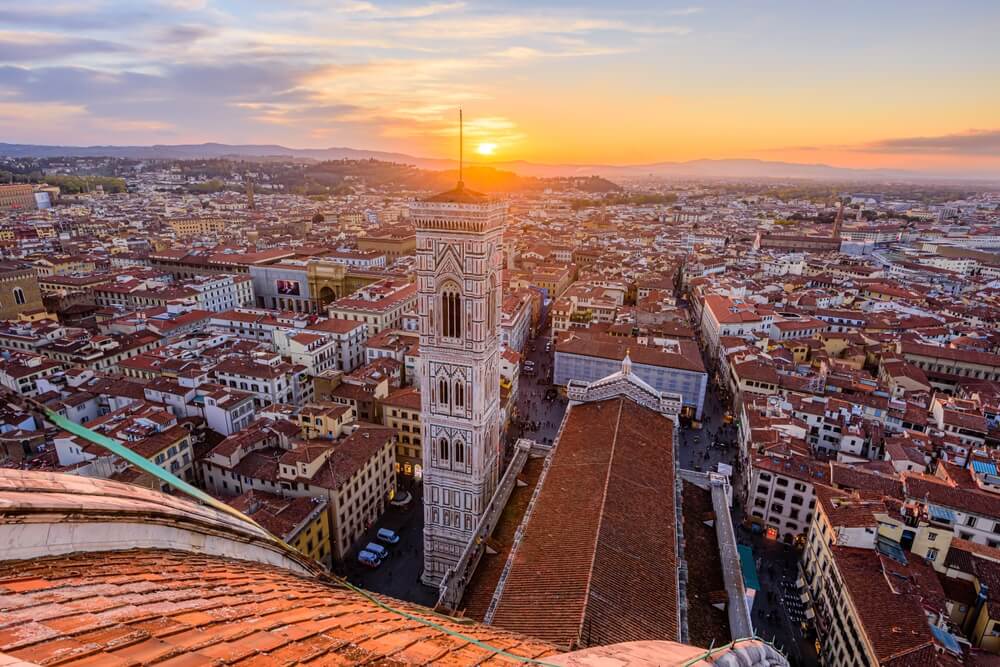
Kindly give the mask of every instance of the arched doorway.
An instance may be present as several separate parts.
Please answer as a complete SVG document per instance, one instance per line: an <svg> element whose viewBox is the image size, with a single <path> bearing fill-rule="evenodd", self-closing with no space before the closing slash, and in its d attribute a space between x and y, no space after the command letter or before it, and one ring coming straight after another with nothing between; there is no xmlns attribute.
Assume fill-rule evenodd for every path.
<svg viewBox="0 0 1000 667"><path fill-rule="evenodd" d="M335 291L328 286L323 286L320 290L319 295L321 303L324 306L330 303L336 299L336 295Z"/></svg>

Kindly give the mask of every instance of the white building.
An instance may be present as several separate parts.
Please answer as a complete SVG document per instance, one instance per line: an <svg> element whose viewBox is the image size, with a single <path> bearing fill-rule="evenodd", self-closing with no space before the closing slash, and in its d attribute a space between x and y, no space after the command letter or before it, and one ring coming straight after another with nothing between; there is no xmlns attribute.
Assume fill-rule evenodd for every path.
<svg viewBox="0 0 1000 667"><path fill-rule="evenodd" d="M501 343L506 346L519 352L523 351L530 335L531 325L531 297L526 292L504 297L502 308L501 327Z"/></svg>

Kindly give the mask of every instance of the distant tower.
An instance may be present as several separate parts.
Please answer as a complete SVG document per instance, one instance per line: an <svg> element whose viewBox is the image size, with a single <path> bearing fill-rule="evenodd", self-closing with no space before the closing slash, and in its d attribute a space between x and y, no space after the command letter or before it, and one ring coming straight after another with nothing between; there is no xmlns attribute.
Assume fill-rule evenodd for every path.
<svg viewBox="0 0 1000 667"><path fill-rule="evenodd" d="M844 207L844 203L842 199L838 198L838 209L831 234L831 238L839 238L841 234L841 228L843 219Z"/></svg>
<svg viewBox="0 0 1000 667"><path fill-rule="evenodd" d="M455 189L410 205L410 217L415 222L418 295L420 326L424 526L424 583L437 586L448 570L456 565L497 487L502 459L500 435L499 330L503 261L502 240L507 204L468 190L460 179Z"/></svg>
<svg viewBox="0 0 1000 667"><path fill-rule="evenodd" d="M247 204L248 210L255 210L254 188L252 179L248 173L244 173L244 180L246 188Z"/></svg>

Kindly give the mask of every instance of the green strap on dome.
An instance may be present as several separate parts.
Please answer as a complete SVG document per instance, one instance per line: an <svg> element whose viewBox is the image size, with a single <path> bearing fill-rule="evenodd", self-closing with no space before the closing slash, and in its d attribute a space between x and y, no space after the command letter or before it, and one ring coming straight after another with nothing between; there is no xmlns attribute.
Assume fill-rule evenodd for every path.
<svg viewBox="0 0 1000 667"><path fill-rule="evenodd" d="M152 476L199 501L229 515L253 525L270 535L269 533L253 520L229 505L215 498L140 455L118 441L74 422L45 407L38 404L44 411L46 418L62 429L104 448Z"/></svg>
<svg viewBox="0 0 1000 667"><path fill-rule="evenodd" d="M133 451L116 440L69 420L36 401L27 399L43 411L47 419L60 428L104 448L165 483L199 501L233 517L246 522L260 529L271 541L299 557L303 557L299 551L271 533L241 512L192 485ZM523 663L551 667L555 666L536 659L516 655L475 638L449 629L428 619L393 607L383 602L369 592L350 583L344 578L328 575L337 583L360 595L385 610L442 632L500 656Z"/></svg>

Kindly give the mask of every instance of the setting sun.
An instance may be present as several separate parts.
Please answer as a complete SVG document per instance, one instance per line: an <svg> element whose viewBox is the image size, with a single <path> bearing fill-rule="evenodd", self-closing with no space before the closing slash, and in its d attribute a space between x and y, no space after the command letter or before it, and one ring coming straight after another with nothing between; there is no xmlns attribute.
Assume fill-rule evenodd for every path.
<svg viewBox="0 0 1000 667"><path fill-rule="evenodd" d="M496 143L480 143L477 148L477 151L480 155L489 156L494 154L497 147Z"/></svg>

